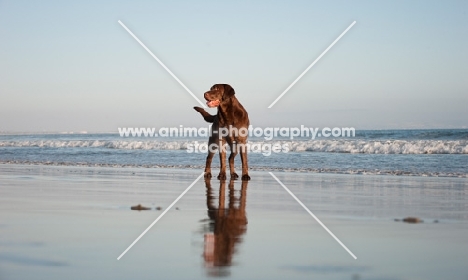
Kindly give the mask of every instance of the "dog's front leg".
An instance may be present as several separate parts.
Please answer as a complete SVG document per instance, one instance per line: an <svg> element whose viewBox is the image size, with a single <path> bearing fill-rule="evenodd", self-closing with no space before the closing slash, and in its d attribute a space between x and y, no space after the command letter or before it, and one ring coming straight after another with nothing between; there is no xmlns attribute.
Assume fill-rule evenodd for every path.
<svg viewBox="0 0 468 280"><path fill-rule="evenodd" d="M208 151L208 154L206 159L205 170L205 176L204 174L205 179L211 179L212 176L211 171L211 164L214 154L214 152L210 151Z"/></svg>
<svg viewBox="0 0 468 280"><path fill-rule="evenodd" d="M229 163L230 172L231 176L231 180L239 179L237 178L239 177L235 171L234 160L238 152L237 150L237 146L235 141L229 141L229 145L231 150L231 153L228 159Z"/></svg>
<svg viewBox="0 0 468 280"><path fill-rule="evenodd" d="M218 150L219 141L214 136L210 136L208 144L208 154L206 159L205 170L205 176L204 174L205 179L211 179L212 176L211 171L211 163L216 150L217 148Z"/></svg>
<svg viewBox="0 0 468 280"><path fill-rule="evenodd" d="M220 172L217 178L220 180L225 180L226 178L226 154L225 141L224 139L219 141L220 145L219 147L220 163Z"/></svg>

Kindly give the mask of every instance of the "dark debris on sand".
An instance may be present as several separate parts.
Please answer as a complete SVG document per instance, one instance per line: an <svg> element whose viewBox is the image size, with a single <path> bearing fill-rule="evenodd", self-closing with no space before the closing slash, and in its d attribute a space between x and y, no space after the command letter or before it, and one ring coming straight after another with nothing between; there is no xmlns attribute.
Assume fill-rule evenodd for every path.
<svg viewBox="0 0 468 280"><path fill-rule="evenodd" d="M416 217L405 217L407 218L399 219L395 219L393 220L397 222L402 221L406 223L416 224L417 223L421 223L425 222L421 219Z"/></svg>
<svg viewBox="0 0 468 280"><path fill-rule="evenodd" d="M135 206L131 206L131 210L135 210L139 211L146 210L151 210L151 208L149 207L145 207L140 204L139 204Z"/></svg>

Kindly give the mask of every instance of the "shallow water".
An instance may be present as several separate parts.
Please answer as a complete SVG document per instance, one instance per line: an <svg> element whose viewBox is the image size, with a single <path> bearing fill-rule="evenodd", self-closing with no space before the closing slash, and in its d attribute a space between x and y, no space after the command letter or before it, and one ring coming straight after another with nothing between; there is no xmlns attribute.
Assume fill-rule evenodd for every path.
<svg viewBox="0 0 468 280"><path fill-rule="evenodd" d="M196 279L225 276L234 279L465 279L468 273L465 263L468 256L468 180L459 178L436 178L318 174L274 173L357 257L355 261L267 172L252 172L252 180L243 186L240 180L223 185L217 180L212 180L209 186L202 179L118 261L117 257L166 209L168 205L198 177L201 171L169 169L63 167L0 165L0 231L2 238L0 245L0 279L84 279L88 278L115 279ZM415 215L425 221L420 224L409 224L393 220ZM138 204L151 207L150 211L131 211L130 206Z"/></svg>

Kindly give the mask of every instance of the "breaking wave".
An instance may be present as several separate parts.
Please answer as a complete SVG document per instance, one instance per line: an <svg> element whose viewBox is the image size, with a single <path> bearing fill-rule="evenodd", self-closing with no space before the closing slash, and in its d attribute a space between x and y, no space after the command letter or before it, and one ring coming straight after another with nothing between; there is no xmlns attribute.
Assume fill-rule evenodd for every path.
<svg viewBox="0 0 468 280"><path fill-rule="evenodd" d="M285 144L289 144L289 150L293 152L314 152L337 153L374 154L468 154L468 140L373 140L346 139L342 140L277 141L249 141L250 144L271 144L276 143ZM99 148L129 150L186 150L188 145L207 143L205 140L195 141L165 141L103 140L10 140L0 141L0 147L27 147L50 148Z"/></svg>

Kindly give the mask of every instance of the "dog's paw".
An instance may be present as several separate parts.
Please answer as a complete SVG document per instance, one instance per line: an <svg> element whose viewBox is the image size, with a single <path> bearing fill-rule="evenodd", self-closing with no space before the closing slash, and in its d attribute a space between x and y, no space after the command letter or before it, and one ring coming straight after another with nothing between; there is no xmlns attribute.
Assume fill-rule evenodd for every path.
<svg viewBox="0 0 468 280"><path fill-rule="evenodd" d="M231 180L235 180L239 178L238 174L234 172L235 173L231 173Z"/></svg>
<svg viewBox="0 0 468 280"><path fill-rule="evenodd" d="M222 180L226 180L226 174L223 172L221 172L221 174L220 172L217 178L217 179Z"/></svg>
<svg viewBox="0 0 468 280"><path fill-rule="evenodd" d="M194 110L197 110L195 111L202 113L200 112L205 112L205 110L203 108L195 106L194 108L193 106Z"/></svg>
<svg viewBox="0 0 468 280"><path fill-rule="evenodd" d="M243 176L242 174L242 181L249 181L251 179L249 175L248 174L244 174Z"/></svg>
<svg viewBox="0 0 468 280"><path fill-rule="evenodd" d="M204 177L206 179L211 179L212 177L212 176L211 172L205 172Z"/></svg>

